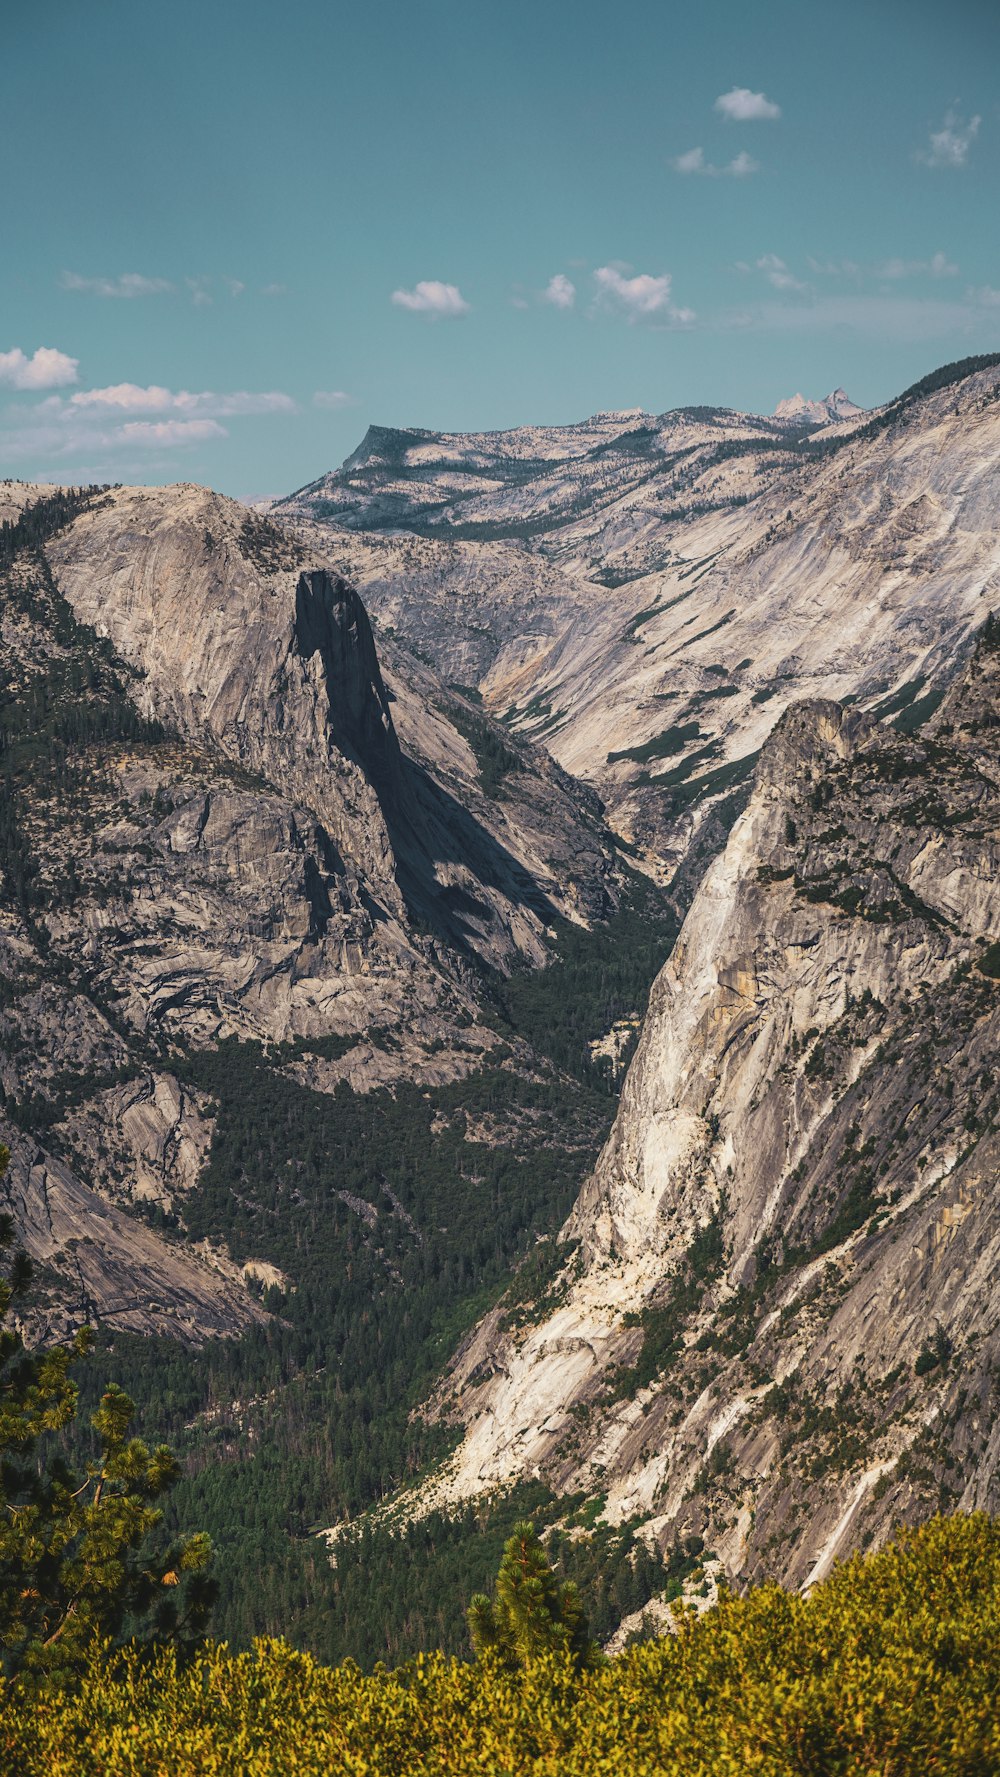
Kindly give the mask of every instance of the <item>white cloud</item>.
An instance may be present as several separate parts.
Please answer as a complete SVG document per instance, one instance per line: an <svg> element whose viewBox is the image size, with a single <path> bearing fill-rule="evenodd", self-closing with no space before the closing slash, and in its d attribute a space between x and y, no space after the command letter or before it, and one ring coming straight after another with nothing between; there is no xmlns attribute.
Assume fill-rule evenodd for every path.
<svg viewBox="0 0 1000 1777"><path fill-rule="evenodd" d="M0 354L0 382L19 390L38 390L56 388L77 382L78 361L55 348L38 347L30 359L18 347Z"/></svg>
<svg viewBox="0 0 1000 1777"><path fill-rule="evenodd" d="M670 300L672 281L670 274L655 276L648 274L626 275L614 264L596 269L593 275L596 288L596 308L622 315L631 323L649 320L676 325L687 325L695 319L694 311L675 307Z"/></svg>
<svg viewBox="0 0 1000 1777"><path fill-rule="evenodd" d="M127 422L119 428L119 436L126 444L148 446L169 446L186 445L228 436L226 429L213 419L193 419L195 420L137 421Z"/></svg>
<svg viewBox="0 0 1000 1777"><path fill-rule="evenodd" d="M976 288L969 288L966 294L973 301L987 307L1000 307L1000 289L987 286L983 286Z"/></svg>
<svg viewBox="0 0 1000 1777"><path fill-rule="evenodd" d="M776 289L787 291L804 292L810 287L794 276L780 257L772 253L767 253L756 259L756 268L764 273L769 283Z"/></svg>
<svg viewBox="0 0 1000 1777"><path fill-rule="evenodd" d="M213 299L209 287L211 280L202 276L185 278L185 283L191 294L193 305L198 308L212 305Z"/></svg>
<svg viewBox="0 0 1000 1777"><path fill-rule="evenodd" d="M908 260L898 257L889 258L874 267L874 275L879 279L896 280L916 275L924 275L936 278L958 276L959 266L947 259L945 253L938 251L929 260Z"/></svg>
<svg viewBox="0 0 1000 1777"><path fill-rule="evenodd" d="M767 99L763 92L756 93L745 87L735 87L715 100L714 109L728 120L740 122L777 119L782 115L779 105Z"/></svg>
<svg viewBox="0 0 1000 1777"><path fill-rule="evenodd" d="M940 168L961 169L967 164L970 148L980 128L982 119L978 114L964 122L958 110L953 108L947 112L941 129L930 134L927 149L916 150L915 159L929 167Z"/></svg>
<svg viewBox="0 0 1000 1777"><path fill-rule="evenodd" d="M261 290L261 295L270 298L284 296L290 293L287 285L277 282L266 284Z"/></svg>
<svg viewBox="0 0 1000 1777"><path fill-rule="evenodd" d="M45 468L58 479L80 478L85 467L84 479L122 479L122 468L140 477L147 472L153 452L158 466L169 468L173 451L221 441L228 437L227 419L298 412L295 401L282 391L252 392L172 391L160 385L119 384L97 389L79 390L67 397L51 394L40 400L0 408L0 459L19 465L17 473Z"/></svg>
<svg viewBox="0 0 1000 1777"><path fill-rule="evenodd" d="M60 281L62 288L72 291L92 294L103 298L130 299L168 293L174 291L174 285L167 280L160 278L149 278L136 273L128 273L114 279L104 277L86 278L68 271L63 271Z"/></svg>
<svg viewBox="0 0 1000 1777"><path fill-rule="evenodd" d="M424 313L441 317L459 317L469 312L470 307L457 286L436 280L423 280L417 282L413 290L396 289L390 298L394 305L410 311Z"/></svg>
<svg viewBox="0 0 1000 1777"><path fill-rule="evenodd" d="M317 391L313 394L312 401L315 406L326 409L339 409L356 405L356 398L346 392L337 390L338 391Z"/></svg>
<svg viewBox="0 0 1000 1777"><path fill-rule="evenodd" d="M696 147L672 159L671 165L676 172L686 175L695 175L711 177L747 177L760 170L759 165L748 153L742 151L730 162L720 167L705 160L703 148Z"/></svg>
<svg viewBox="0 0 1000 1777"><path fill-rule="evenodd" d="M229 393L173 391L158 385L142 387L131 382L78 392L69 398L69 407L80 410L159 413L172 412L187 415L209 415L219 418L295 411L296 404L290 396L278 391L256 393L239 390Z"/></svg>
<svg viewBox="0 0 1000 1777"><path fill-rule="evenodd" d="M561 310L568 310L574 306L576 293L575 286L564 274L558 273L551 278L543 294L543 300Z"/></svg>
<svg viewBox="0 0 1000 1777"><path fill-rule="evenodd" d="M231 296L235 298L239 297L245 290L246 286L243 281L233 278L228 277L223 280L227 287Z"/></svg>
<svg viewBox="0 0 1000 1777"><path fill-rule="evenodd" d="M42 403L32 409L9 410L0 423L0 459L22 465L27 463L57 465L89 459L110 467L153 450L165 450L205 443L228 436L225 427L211 418L132 421L108 426L95 422L99 416L56 403L58 411L52 412L52 403Z"/></svg>

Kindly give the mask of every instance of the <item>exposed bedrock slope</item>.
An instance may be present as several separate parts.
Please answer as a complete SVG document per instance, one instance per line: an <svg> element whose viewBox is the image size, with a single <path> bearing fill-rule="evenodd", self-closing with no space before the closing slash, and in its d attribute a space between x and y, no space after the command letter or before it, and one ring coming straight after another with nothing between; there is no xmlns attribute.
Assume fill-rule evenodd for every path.
<svg viewBox="0 0 1000 1777"><path fill-rule="evenodd" d="M46 1325L100 1308L118 1326L194 1338L241 1328L256 1312L234 1267L136 1224L130 1265L128 1207L148 1199L179 1213L210 1151L213 1118L176 1076L178 1051L229 1037L317 1043L329 1087L342 1071L363 1080L366 1053L380 1057L373 1078L454 1077L475 1068L498 1039L478 1017L479 967L545 961L554 914L590 921L615 905L615 863L596 801L528 743L501 740L489 719L396 648L387 687L361 599L337 573L237 504L193 487L80 495L21 489L11 513L39 505L30 524L6 536L0 583L0 747L6 792L0 834L0 1133L16 1156L6 1186L22 1238L47 1272ZM390 1052L375 1051L366 1033L387 1026L399 1032ZM398 740L392 708L399 710L407 750Z"/></svg>
<svg viewBox="0 0 1000 1777"><path fill-rule="evenodd" d="M667 874L692 851L719 843L705 822L729 819L746 791L754 758L784 709L803 696L832 698L919 716L1000 594L1000 542L994 517L1000 497L1000 367L985 361L939 372L867 424L843 421L802 448L773 448L751 417L697 409L649 423L642 418L558 466L558 528L527 538L438 537L425 525L371 534L332 528L328 544L358 580L376 618L412 640L450 678L475 687L512 728L541 740L568 772L596 787L618 832L645 853L650 867ZM550 462L525 482L523 466L503 461L498 434L487 453L493 503L514 522L528 492L536 499L557 473ZM421 487L448 493L455 468L439 439L412 444ZM373 490L400 465L366 458L364 487ZM275 510L293 520L317 512L316 501L301 497ZM679 486L697 468L696 481L682 499L663 497L667 483ZM612 498L606 477L625 476Z"/></svg>
<svg viewBox="0 0 1000 1777"><path fill-rule="evenodd" d="M1000 1256L998 1039L1000 898L1000 659L992 629L943 706L934 729L906 739L864 714L823 700L790 709L762 755L751 800L697 894L674 952L658 979L612 1135L564 1230L566 1265L530 1317L500 1306L466 1343L437 1405L468 1423L465 1441L437 1489L460 1497L526 1472L607 1495L610 1517L641 1513L664 1540L687 1528L706 1535L734 1573L769 1571L801 1583L842 1551L884 1531L895 1516L942 1500L1000 1503L1000 1457L993 1434L1000 1322L994 1275Z"/></svg>
<svg viewBox="0 0 1000 1777"><path fill-rule="evenodd" d="M141 675L139 700L171 732L253 774L244 794L258 801L264 828L279 820L287 840L253 845L261 824L252 808L186 803L171 832L170 849L201 854L216 837L231 850L218 822L239 824L238 850L256 849L259 869L273 876L270 860L287 855L299 876L304 971L311 977L359 974L350 957L369 958L372 984L381 979L369 1021L386 1020L405 976L425 978L432 998L463 955L474 952L503 970L519 957L542 961L545 929L556 910L577 918L607 909L611 862L593 795L576 787L539 752L493 739L490 722L397 648L393 650L392 691L386 689L364 607L354 590L323 561L232 502L192 486L157 490L121 490L86 513L49 546L58 583L80 620L94 625ZM480 758L468 734L501 756L501 794L483 794ZM403 712L408 753L400 752L390 700ZM327 948L320 967L308 947Z"/></svg>
<svg viewBox="0 0 1000 1777"><path fill-rule="evenodd" d="M347 584L229 502L194 486L162 489L124 489L97 505L48 546L56 580L79 619L110 638L121 657L143 675L147 712L192 743L214 742L224 755L313 809L345 858L380 891L394 912L402 912L385 818L373 779L377 777L391 790L399 753L362 602Z"/></svg>

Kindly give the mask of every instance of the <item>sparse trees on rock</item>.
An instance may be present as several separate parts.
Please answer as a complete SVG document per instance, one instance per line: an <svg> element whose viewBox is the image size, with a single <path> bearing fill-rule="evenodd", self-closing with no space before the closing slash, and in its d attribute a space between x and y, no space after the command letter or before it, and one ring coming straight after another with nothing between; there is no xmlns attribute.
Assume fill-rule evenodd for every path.
<svg viewBox="0 0 1000 1777"><path fill-rule="evenodd" d="M163 1516L156 1503L180 1477L177 1461L167 1446L152 1448L129 1433L135 1409L126 1393L109 1387L92 1419L98 1450L82 1474L70 1468L55 1439L75 1418L78 1391L69 1367L91 1347L90 1329L82 1329L69 1345L29 1352L9 1318L31 1278L30 1260L15 1250L0 1281L0 1647L7 1676L70 1672L83 1660L92 1642L131 1627L152 1639L174 1639L197 1632L204 1624L213 1593L207 1570L211 1555L210 1539L199 1533L153 1551L148 1544ZM12 1218L0 1215L0 1252L13 1246ZM0 1177L6 1168L9 1153L0 1146Z"/></svg>

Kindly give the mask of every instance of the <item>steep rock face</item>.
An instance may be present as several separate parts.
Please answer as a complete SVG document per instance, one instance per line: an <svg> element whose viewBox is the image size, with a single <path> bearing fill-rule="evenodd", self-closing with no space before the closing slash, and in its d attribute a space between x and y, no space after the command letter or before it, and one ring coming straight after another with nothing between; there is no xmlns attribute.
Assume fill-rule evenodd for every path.
<svg viewBox="0 0 1000 1777"><path fill-rule="evenodd" d="M322 1091L344 1076L364 1086L400 1078L462 1078L498 1040L478 1016L479 967L546 962L552 921L559 912L586 924L615 906L614 862L595 800L528 744L503 740L488 717L396 647L387 687L361 599L337 572L234 503L195 488L48 495L34 488L9 507L28 516L0 542L0 757L6 790L0 832L0 1135L17 1155L9 1185L22 1237L51 1274L48 1321L90 1307L129 1327L199 1337L197 1302L204 1298L204 1333L239 1330L254 1312L235 1267L142 1227L134 1276L127 1268L127 1211L152 1203L180 1218L210 1154L211 1107L183 1084L183 1052L229 1038L290 1045L289 1068ZM68 1259L73 1241L95 1242L115 1260L80 1268ZM135 1290L145 1273L160 1292L142 1307ZM397 1032L390 1049L364 1040L371 1029ZM400 748L392 708L400 712L407 750Z"/></svg>
<svg viewBox="0 0 1000 1777"><path fill-rule="evenodd" d="M374 778L391 793L399 756L366 615L353 589L228 502L199 488L125 489L89 510L48 547L58 585L80 621L93 626L142 677L147 712L195 744L210 740L227 756L313 809L345 858L373 884L393 912L402 912L385 816Z"/></svg>
<svg viewBox="0 0 1000 1777"><path fill-rule="evenodd" d="M563 1233L575 1246L529 1326L501 1306L469 1341L438 1404L470 1427L438 1491L458 1498L525 1471L606 1495L611 1519L641 1514L664 1542L689 1529L706 1535L733 1575L771 1573L800 1584L823 1571L835 1554L885 1533L894 1519L945 1500L997 1505L1000 1481L993 1427L1000 1320L993 1275L1000 1255L1000 1090L995 1061L1000 1030L1000 752L1000 659L991 627L931 731L909 740L862 713L823 700L791 709L763 754L750 803L698 892L674 952L657 981L612 1136Z"/></svg>
<svg viewBox="0 0 1000 1777"><path fill-rule="evenodd" d="M33 1340L63 1339L75 1327L98 1320L118 1331L173 1337L196 1346L211 1338L237 1335L264 1316L246 1291L235 1265L169 1242L84 1183L67 1162L17 1132L4 1132L12 1153L6 1176L0 1182L0 1206L13 1217L18 1239L37 1269L26 1330Z"/></svg>
<svg viewBox="0 0 1000 1777"><path fill-rule="evenodd" d="M554 909L575 916L589 896L599 911L610 861L607 846L593 848L597 803L527 748L516 753L491 737L489 719L449 693L418 662L394 649L393 696L401 706L431 705L418 724L423 737L402 757L367 615L356 593L324 560L235 504L200 489L123 490L96 504L48 545L54 572L78 619L94 627L140 675L136 694L143 709L193 744L254 775L246 791L282 800L289 839L276 845L260 837L259 855L297 853L311 937L339 942L343 958L372 956L374 977L440 974L441 960L413 941L411 914L435 927L460 951L469 947L503 970L521 955L538 962L545 955L542 935ZM481 760L467 742L471 731L493 755L507 759L500 796L478 794ZM182 828L195 819L198 835L190 850L210 849L214 830L193 809L183 816ZM545 825L554 840L546 858L538 849L538 788L544 778ZM453 900L463 892L481 909L472 925L454 917ZM249 810L238 817L243 849L260 823ZM309 978L329 973L329 955L318 969L306 958ZM567 848L581 855L567 872ZM215 820L216 839L232 851Z"/></svg>
<svg viewBox="0 0 1000 1777"><path fill-rule="evenodd" d="M533 709L544 713L524 727L540 734L565 769L595 785L623 836L670 864L685 856L708 813L747 782L755 757L783 710L801 696L852 700L874 711L918 720L994 602L1000 574L1000 544L994 519L1000 476L1000 368L993 366L897 407L792 478L779 479L742 509L699 518L677 535L677 561L629 587L629 611L610 605L552 649L532 683Z"/></svg>

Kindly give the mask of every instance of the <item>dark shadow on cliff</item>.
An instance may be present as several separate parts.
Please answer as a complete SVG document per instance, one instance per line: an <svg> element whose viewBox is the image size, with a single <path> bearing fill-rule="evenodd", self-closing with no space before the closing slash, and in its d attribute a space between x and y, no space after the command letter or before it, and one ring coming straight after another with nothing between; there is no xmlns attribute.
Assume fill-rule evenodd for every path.
<svg viewBox="0 0 1000 1777"><path fill-rule="evenodd" d="M558 918L558 909L523 864L488 831L451 793L438 784L423 766L403 756L397 794L383 797L383 808L397 865L397 879L412 920L464 954L481 953L477 938L489 945L491 930L505 929L507 924L488 897L478 898L473 883L442 884L436 879L435 866L462 866L486 889L503 894L511 903L528 911L547 926Z"/></svg>

